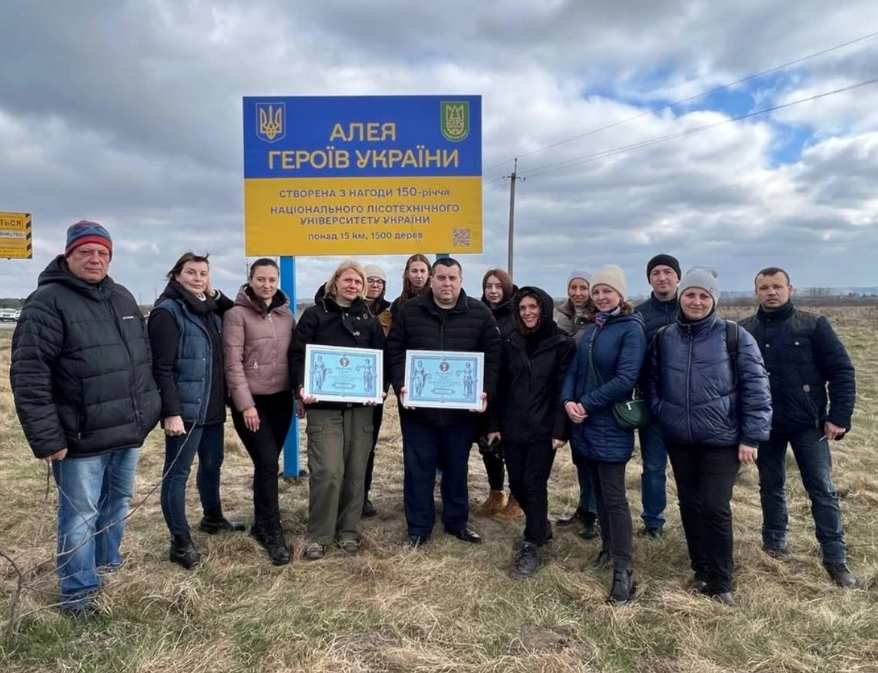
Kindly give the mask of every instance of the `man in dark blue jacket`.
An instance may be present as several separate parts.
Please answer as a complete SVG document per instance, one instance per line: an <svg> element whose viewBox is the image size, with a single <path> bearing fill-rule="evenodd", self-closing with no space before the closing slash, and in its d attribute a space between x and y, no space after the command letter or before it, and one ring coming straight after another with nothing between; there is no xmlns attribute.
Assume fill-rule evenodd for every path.
<svg viewBox="0 0 878 673"><path fill-rule="evenodd" d="M668 456L665 442L657 422L638 432L642 463L641 485L643 534L655 538L661 535L665 521L664 512L667 503L666 490L666 472ZM657 254L649 261L646 268L647 277L652 289L650 298L635 308L645 322L648 343L651 343L658 330L676 321L678 312L677 288L681 277L680 265L676 258L668 254Z"/></svg>
<svg viewBox="0 0 878 673"><path fill-rule="evenodd" d="M63 613L86 615L101 584L99 574L116 570L123 562L120 549L130 499L134 492L134 480L140 445L158 420L161 404L151 367L151 355L144 319L132 295L108 276L113 244L107 230L96 222L81 221L68 228L65 255L58 255L40 276L38 289L28 297L13 336L11 380L17 413L33 455L50 463L58 489L58 571Z"/></svg>
<svg viewBox="0 0 878 673"><path fill-rule="evenodd" d="M768 441L761 443L758 462L763 520L763 548L768 554L780 558L788 557L787 538L788 518L785 495L785 456L788 443L792 446L804 486L810 498L817 538L821 546L824 566L834 582L843 587L854 587L858 582L847 567L843 528L838 496L832 482L829 440L840 440L850 429L855 397L855 372L847 352L826 318L796 309L791 300L793 291L787 271L769 266L755 277L755 290L759 305L758 313L740 322L757 340L770 376L772 403L774 410L771 435Z"/></svg>
<svg viewBox="0 0 878 673"><path fill-rule="evenodd" d="M438 259L433 265L429 291L407 301L396 316L387 339L386 350L390 380L403 406L401 413L404 461L404 502L410 545L416 547L428 541L431 535L435 517L433 494L437 466L442 468L443 523L447 532L466 542L478 543L482 538L468 526L469 504L467 481L467 467L470 448L478 433L478 415L469 411L427 408L407 409L404 385L406 350L466 351L484 353L484 371L483 412L496 392L500 358L501 340L497 324L487 305L466 295L462 288L462 268L456 260L447 257Z"/></svg>

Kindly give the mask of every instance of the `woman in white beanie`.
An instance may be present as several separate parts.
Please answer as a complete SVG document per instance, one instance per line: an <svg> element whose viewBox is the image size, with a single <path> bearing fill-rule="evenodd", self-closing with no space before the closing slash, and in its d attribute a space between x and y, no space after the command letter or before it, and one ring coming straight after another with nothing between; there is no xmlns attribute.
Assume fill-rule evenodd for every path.
<svg viewBox="0 0 878 673"><path fill-rule="evenodd" d="M632 569L632 524L625 486L625 469L634 449L634 430L618 426L613 414L613 404L630 399L639 376L647 345L643 322L626 300L627 286L622 268L613 265L600 268L592 277L591 296L597 310L594 323L585 328L578 346L575 360L566 375L561 398L573 426L571 444L579 459L587 464L595 494L601 530L602 548L592 565L598 569L612 563L613 579L608 599L613 604L625 603L633 597L635 587Z"/></svg>
<svg viewBox="0 0 878 673"><path fill-rule="evenodd" d="M719 290L715 273L710 270L696 267L685 274L678 288L680 309L677 321L658 331L650 349L646 396L665 437L677 487L679 505L694 577L693 588L727 605L732 605L732 515L730 505L734 483L741 463L752 463L756 460L758 443L768 439L771 425L771 400L767 375L759 349L753 337L734 323L719 319L715 313Z"/></svg>

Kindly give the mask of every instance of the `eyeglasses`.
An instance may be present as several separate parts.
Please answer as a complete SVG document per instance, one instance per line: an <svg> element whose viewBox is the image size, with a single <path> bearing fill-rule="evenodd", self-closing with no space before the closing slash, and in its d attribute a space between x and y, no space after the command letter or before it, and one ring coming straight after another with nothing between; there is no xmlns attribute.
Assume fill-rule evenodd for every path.
<svg viewBox="0 0 878 673"><path fill-rule="evenodd" d="M383 279L377 278L372 277L367 279L367 283L370 285L383 285L384 283Z"/></svg>

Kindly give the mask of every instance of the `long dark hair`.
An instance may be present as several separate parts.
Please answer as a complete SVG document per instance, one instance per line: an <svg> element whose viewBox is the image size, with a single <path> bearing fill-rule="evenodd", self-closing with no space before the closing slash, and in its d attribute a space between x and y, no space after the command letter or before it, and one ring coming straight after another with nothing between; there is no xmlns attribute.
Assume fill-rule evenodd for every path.
<svg viewBox="0 0 878 673"><path fill-rule="evenodd" d="M203 262L209 265L209 254L199 255L191 251L187 251L175 262L174 266L170 269L166 275L168 280L174 280L176 276L180 274L186 263L193 262L199 263Z"/></svg>
<svg viewBox="0 0 878 673"><path fill-rule="evenodd" d="M398 299L398 303L401 305L418 294L423 291L414 288L408 278L408 272L412 263L417 262L421 262L426 265L428 272L428 281L432 274L431 267L431 263L425 255L418 253L409 257L406 262L403 273L403 289Z"/></svg>

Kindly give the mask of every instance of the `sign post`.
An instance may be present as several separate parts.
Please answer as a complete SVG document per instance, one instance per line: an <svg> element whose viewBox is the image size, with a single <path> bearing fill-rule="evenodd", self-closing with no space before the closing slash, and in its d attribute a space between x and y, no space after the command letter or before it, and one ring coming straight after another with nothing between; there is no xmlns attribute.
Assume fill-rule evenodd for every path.
<svg viewBox="0 0 878 673"><path fill-rule="evenodd" d="M474 95L439 96L244 97L243 102L245 255L250 256L281 256L282 287L295 302L295 257L310 255L354 256L422 253L446 249L451 254L482 252L481 97ZM298 475L297 431L295 423L285 446L284 475Z"/></svg>

